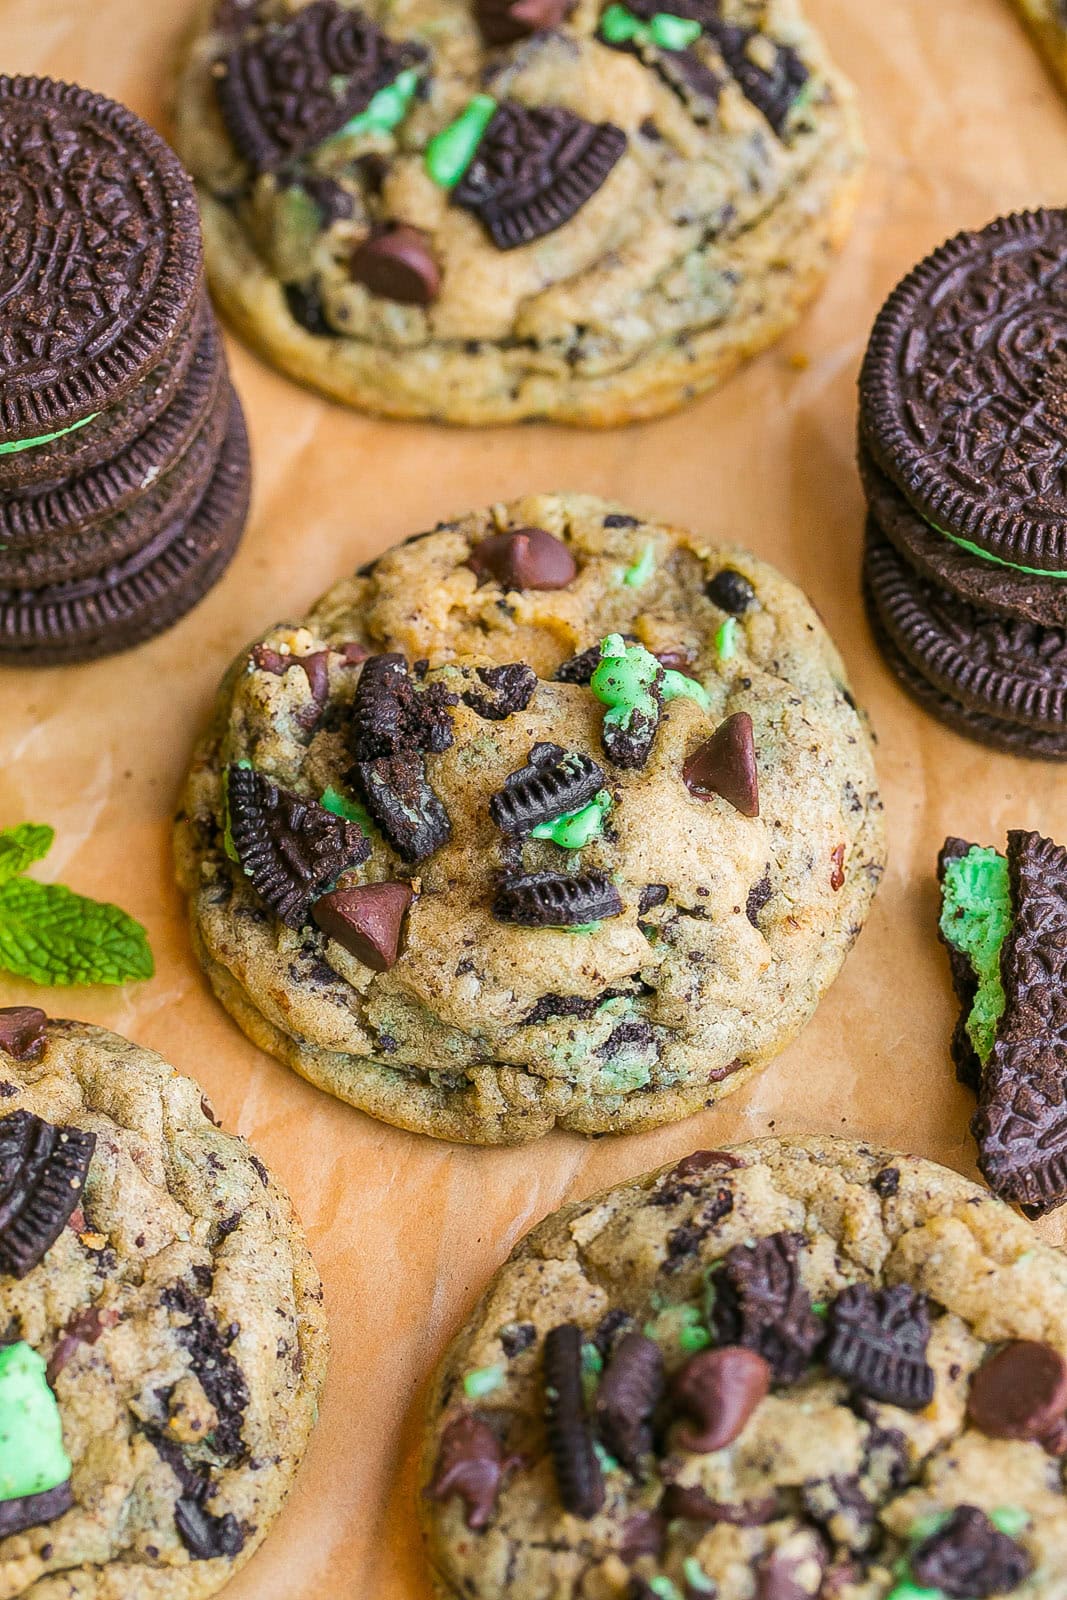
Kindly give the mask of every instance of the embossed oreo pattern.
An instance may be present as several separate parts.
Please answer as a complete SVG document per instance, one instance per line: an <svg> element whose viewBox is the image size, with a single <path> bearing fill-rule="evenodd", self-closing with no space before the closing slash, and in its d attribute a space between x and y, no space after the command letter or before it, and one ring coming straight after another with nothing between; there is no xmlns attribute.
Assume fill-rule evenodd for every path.
<svg viewBox="0 0 1067 1600"><path fill-rule="evenodd" d="M861 378L861 418L866 439L879 463L926 518L1012 562L1052 570L1067 569L1067 211L1040 211L1001 218L979 233L962 233L922 262L891 295L877 320Z"/></svg>
<svg viewBox="0 0 1067 1600"><path fill-rule="evenodd" d="M195 198L190 182L170 148L132 112L88 91L46 80L2 76L0 80L0 429L0 441L37 436L66 426L118 401L159 361L188 322L200 289L201 250Z"/></svg>

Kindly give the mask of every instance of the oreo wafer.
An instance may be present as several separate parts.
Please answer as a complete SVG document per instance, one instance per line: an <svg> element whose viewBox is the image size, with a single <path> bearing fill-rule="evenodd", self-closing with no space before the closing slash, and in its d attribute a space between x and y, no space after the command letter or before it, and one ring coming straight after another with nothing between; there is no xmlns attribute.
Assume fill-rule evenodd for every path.
<svg viewBox="0 0 1067 1600"><path fill-rule="evenodd" d="M941 589L908 568L872 522L868 526L865 574L881 624L893 643L932 686L968 709L1004 722L1052 733L1067 732L1067 631L984 612Z"/></svg>
<svg viewBox="0 0 1067 1600"><path fill-rule="evenodd" d="M23 665L66 664L89 660L137 645L165 629L190 610L220 576L237 548L247 513L250 473L247 437L240 405L234 394L225 443L206 492L194 515L160 531L147 547L100 574L31 591L0 590L0 662Z"/></svg>
<svg viewBox="0 0 1067 1600"><path fill-rule="evenodd" d="M4 246L0 267L0 449L6 454L47 447L49 438L117 405L163 360L190 322L202 285L202 249L194 191L176 156L159 136L129 110L87 90L45 79L0 77L0 176L4 189Z"/></svg>
<svg viewBox="0 0 1067 1600"><path fill-rule="evenodd" d="M962 233L928 257L896 289L877 318L860 379L861 426L864 442L881 468L926 521L1003 562L1044 572L1067 573L1067 210L1044 210L1000 218L978 233Z"/></svg>

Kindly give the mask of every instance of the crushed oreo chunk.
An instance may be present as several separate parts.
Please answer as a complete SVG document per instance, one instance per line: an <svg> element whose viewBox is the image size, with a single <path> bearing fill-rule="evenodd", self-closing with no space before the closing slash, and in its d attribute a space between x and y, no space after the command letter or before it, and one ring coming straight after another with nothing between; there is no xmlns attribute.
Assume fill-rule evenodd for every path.
<svg viewBox="0 0 1067 1600"><path fill-rule="evenodd" d="M236 1360L230 1353L225 1336L213 1317L206 1301L182 1279L164 1289L160 1297L161 1303L175 1317L175 1338L189 1355L191 1367L216 1412L218 1420L212 1436L213 1447L220 1456L232 1461L240 1459L244 1450L242 1435L244 1416L250 1402L248 1384Z"/></svg>
<svg viewBox="0 0 1067 1600"><path fill-rule="evenodd" d="M71 1483L69 1479L55 1487L35 1494L17 1497L0 1502L0 1540L55 1521L73 1508L74 1501Z"/></svg>
<svg viewBox="0 0 1067 1600"><path fill-rule="evenodd" d="M759 915L773 896L774 891L769 875L765 874L752 888L748 894L746 904L746 917L754 927L759 928Z"/></svg>
<svg viewBox="0 0 1067 1600"><path fill-rule="evenodd" d="M910 1569L915 1582L928 1589L938 1590L950 1600L986 1600L990 1596L1010 1593L1032 1573L1033 1563L1028 1553L1012 1539L1000 1531L985 1513L969 1504L955 1508L945 1523L920 1544L910 1556Z"/></svg>
<svg viewBox="0 0 1067 1600"><path fill-rule="evenodd" d="M335 815L316 802L275 786L266 776L245 765L231 764L226 770L226 799L230 836L240 866L260 899L288 926L298 931L308 920L312 901L349 869L363 863L370 853L370 844L360 827Z"/></svg>
<svg viewBox="0 0 1067 1600"><path fill-rule="evenodd" d="M213 1560L222 1557L232 1558L243 1550L245 1539L244 1532L232 1512L220 1516L210 1513L201 1501L189 1496L183 1496L175 1503L174 1520L180 1537L193 1560Z"/></svg>
<svg viewBox="0 0 1067 1600"><path fill-rule="evenodd" d="M731 568L724 568L706 584L705 593L719 609L735 617L743 616L755 603L756 594L752 584L741 573Z"/></svg>
<svg viewBox="0 0 1067 1600"><path fill-rule="evenodd" d="M490 815L503 833L510 836L524 835L540 824L578 810L591 801L604 785L606 776L597 763L579 751L565 752L555 745L541 744L532 749L526 766L509 775L502 790L492 796L489 802Z"/></svg>
<svg viewBox="0 0 1067 1600"><path fill-rule="evenodd" d="M778 1232L753 1244L732 1247L713 1276L714 1302L712 1313L713 1329L719 1344L737 1344L756 1351L770 1363L776 1382L788 1384L800 1380L824 1337L824 1326L812 1309L810 1298L799 1273L798 1258L802 1238L790 1232Z"/></svg>
<svg viewBox="0 0 1067 1600"><path fill-rule="evenodd" d="M522 662L494 667L477 669L477 675L485 690L470 689L461 694L462 701L484 719L492 721L503 721L527 707L537 686L537 676L531 668Z"/></svg>
<svg viewBox="0 0 1067 1600"><path fill-rule="evenodd" d="M40 1262L62 1232L79 1203L96 1143L96 1134L76 1127L57 1127L27 1111L18 1110L0 1118L0 1272L22 1279Z"/></svg>
<svg viewBox="0 0 1067 1600"><path fill-rule="evenodd" d="M561 927L582 926L620 915L624 909L618 891L604 873L592 872L570 875L542 872L508 877L501 882L493 901L493 915L499 921L531 927Z"/></svg>
<svg viewBox="0 0 1067 1600"><path fill-rule="evenodd" d="M597 643L565 661L558 667L554 675L554 681L582 685L588 685L601 659L600 645Z"/></svg>
<svg viewBox="0 0 1067 1600"><path fill-rule="evenodd" d="M631 1471L637 1471L641 1458L651 1451L653 1443L652 1421L665 1389L664 1356L655 1341L637 1332L625 1334L615 1347L598 1388L595 1403L595 1419L598 1432L606 1447Z"/></svg>
<svg viewBox="0 0 1067 1600"><path fill-rule="evenodd" d="M294 321L307 332L317 337L335 337L335 330L327 319L323 300L317 287L311 282L285 284L284 289L287 308Z"/></svg>
<svg viewBox="0 0 1067 1600"><path fill-rule="evenodd" d="M641 891L638 906L639 915L645 915L649 911L664 904L669 897L669 887L661 884L647 884Z"/></svg>
<svg viewBox="0 0 1067 1600"><path fill-rule="evenodd" d="M582 1379L582 1333L576 1324L563 1324L548 1331L544 1344L545 1421L558 1491L565 1510L585 1520L595 1516L604 1504L605 1489L592 1431L585 1407Z"/></svg>
<svg viewBox="0 0 1067 1600"><path fill-rule="evenodd" d="M399 855L410 864L426 858L449 840L452 828L446 809L426 777L424 755L448 750L453 740L450 708L458 699L439 684L417 689L402 655L387 654L370 657L363 663L352 706L349 743L355 762L352 778L361 791L369 811Z"/></svg>
<svg viewBox="0 0 1067 1600"><path fill-rule="evenodd" d="M934 1373L925 1358L931 1330L928 1301L902 1283L877 1292L864 1285L853 1285L838 1295L829 1309L829 1338L824 1359L830 1371L845 1381L856 1393L913 1411L926 1407L934 1397Z"/></svg>

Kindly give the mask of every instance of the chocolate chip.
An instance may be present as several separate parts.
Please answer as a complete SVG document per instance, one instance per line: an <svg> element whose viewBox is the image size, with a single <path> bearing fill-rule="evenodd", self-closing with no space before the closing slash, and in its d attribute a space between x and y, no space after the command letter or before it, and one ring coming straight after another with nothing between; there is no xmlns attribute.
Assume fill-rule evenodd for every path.
<svg viewBox="0 0 1067 1600"><path fill-rule="evenodd" d="M304 671L313 700L321 708L329 698L329 681L328 666L330 651L322 650L307 655L293 658L293 663Z"/></svg>
<svg viewBox="0 0 1067 1600"><path fill-rule="evenodd" d="M720 1449L731 1443L740 1435L756 1408L769 1392L772 1375L770 1364L755 1351L741 1347L726 1347L700 1352L692 1357L674 1378L671 1391L675 1406L697 1426L679 1429L676 1441L683 1450L705 1454Z"/></svg>
<svg viewBox="0 0 1067 1600"><path fill-rule="evenodd" d="M476 0L474 8L476 20L484 40L489 46L501 46L513 43L532 34L558 27L573 9L574 0Z"/></svg>
<svg viewBox="0 0 1067 1600"><path fill-rule="evenodd" d="M582 1379L582 1333L576 1324L564 1324L550 1330L544 1341L545 1416L547 1433L561 1502L567 1511L585 1520L595 1516L604 1504L605 1488L584 1403Z"/></svg>
<svg viewBox="0 0 1067 1600"><path fill-rule="evenodd" d="M721 1344L740 1344L761 1354L770 1364L777 1382L794 1383L803 1375L824 1335L823 1324L812 1310L810 1297L799 1275L797 1235L781 1231L751 1245L739 1245L730 1250L713 1276L714 1302L712 1315L716 1337Z"/></svg>
<svg viewBox="0 0 1067 1600"><path fill-rule="evenodd" d="M381 972L391 969L398 960L403 923L415 895L409 884L398 882L370 884L333 891L319 899L312 906L312 918L326 935L340 944L371 970Z"/></svg>
<svg viewBox="0 0 1067 1600"><path fill-rule="evenodd" d="M273 785L264 775L245 765L231 764L226 770L226 801L230 836L241 868L259 897L284 924L298 931L307 922L312 900L347 870L362 863L370 853L370 844L360 828L330 812L316 802Z"/></svg>
<svg viewBox="0 0 1067 1600"><path fill-rule="evenodd" d="M831 866L830 885L833 892L837 893L842 889L845 883L844 861L846 845L840 842L831 853Z"/></svg>
<svg viewBox="0 0 1067 1600"><path fill-rule="evenodd" d="M54 1387L56 1380L81 1344L94 1345L105 1331L117 1325L120 1319L118 1310L88 1306L76 1313L69 1319L56 1343L47 1365L46 1374L47 1383Z"/></svg>
<svg viewBox="0 0 1067 1600"><path fill-rule="evenodd" d="M207 1511L199 1501L184 1495L176 1502L174 1514L175 1525L182 1541L193 1560L211 1560L223 1557L235 1557L244 1547L244 1535L235 1517L230 1512L218 1517Z"/></svg>
<svg viewBox="0 0 1067 1600"><path fill-rule="evenodd" d="M1032 1571L1032 1562L1027 1552L1008 1536L1000 1531L984 1512L970 1505L956 1507L946 1522L912 1552L909 1563L914 1581L927 1589L938 1590L950 1600L987 1600L990 1596L1009 1593L1026 1579Z"/></svg>
<svg viewBox="0 0 1067 1600"><path fill-rule="evenodd" d="M96 1134L74 1127L57 1127L23 1109L0 1118L0 1272L22 1279L43 1259L67 1224L81 1197L96 1142Z"/></svg>
<svg viewBox="0 0 1067 1600"><path fill-rule="evenodd" d="M829 1339L824 1359L829 1370L846 1382L855 1393L909 1410L919 1410L929 1405L934 1396L935 1377L925 1358L931 1330L928 1301L904 1284L898 1284L877 1292L864 1285L852 1285L836 1297L829 1310Z"/></svg>
<svg viewBox="0 0 1067 1600"><path fill-rule="evenodd" d="M649 911L665 903L669 897L669 886L658 884L648 884L642 889L640 894L638 908L639 915L644 915Z"/></svg>
<svg viewBox="0 0 1067 1600"><path fill-rule="evenodd" d="M467 564L483 584L493 578L506 590L557 590L567 587L577 575L577 565L567 545L544 529L524 527L485 537L472 548Z"/></svg>
<svg viewBox="0 0 1067 1600"><path fill-rule="evenodd" d="M438 297L441 285L441 272L425 233L406 224L395 223L374 232L356 248L351 259L350 269L353 279L367 288L372 295L405 305L430 306Z"/></svg>
<svg viewBox="0 0 1067 1600"><path fill-rule="evenodd" d="M715 795L722 797L743 816L753 819L759 815L758 774L751 716L746 712L737 712L722 723L712 736L695 750L684 762L683 775L686 786L697 799L706 800Z"/></svg>
<svg viewBox="0 0 1067 1600"><path fill-rule="evenodd" d="M698 1485L668 1484L661 1502L663 1513L668 1519L678 1517L710 1525L721 1523L741 1527L762 1526L777 1519L781 1513L778 1499L775 1495L738 1503L713 1501Z"/></svg>
<svg viewBox="0 0 1067 1600"><path fill-rule="evenodd" d="M598 1431L607 1448L627 1467L636 1472L642 1457L652 1450L652 1419L665 1387L663 1354L654 1340L634 1331L624 1336L616 1346L597 1390L595 1405L595 1418Z"/></svg>
<svg viewBox="0 0 1067 1600"><path fill-rule="evenodd" d="M30 1006L0 1007L0 1049L17 1061L34 1061L40 1058L45 1049L47 1017L43 1010Z"/></svg>
<svg viewBox="0 0 1067 1600"><path fill-rule="evenodd" d="M1006 1345L979 1368L972 1378L968 1402L968 1416L973 1425L989 1437L1042 1442L1062 1424L1067 1407L1067 1364L1057 1350L1043 1343L1021 1339Z"/></svg>
<svg viewBox="0 0 1067 1600"><path fill-rule="evenodd" d="M604 786L605 774L597 763L581 752L565 752L553 745L540 745L531 750L527 765L510 774L502 790L490 797L489 810L493 820L503 833L510 836L524 835L540 824L584 807Z"/></svg>
<svg viewBox="0 0 1067 1600"><path fill-rule="evenodd" d="M457 1495L466 1506L466 1526L476 1532L487 1526L493 1516L503 1477L522 1463L518 1456L505 1456L500 1442L488 1424L473 1415L463 1414L450 1421L443 1433L433 1478L427 1492L428 1498L442 1503Z"/></svg>
<svg viewBox="0 0 1067 1600"><path fill-rule="evenodd" d="M624 908L617 890L605 874L592 871L571 876L544 872L508 877L501 882L493 902L493 915L499 921L531 927L560 927L584 925L620 915Z"/></svg>
<svg viewBox="0 0 1067 1600"><path fill-rule="evenodd" d="M71 1484L68 1480L53 1488L39 1493L6 1500L0 1502L0 1539L4 1539L32 1528L50 1523L72 1509L74 1502Z"/></svg>
<svg viewBox="0 0 1067 1600"><path fill-rule="evenodd" d="M705 593L719 609L733 616L743 616L756 601L756 593L751 583L741 573L731 568L723 568L706 586Z"/></svg>
<svg viewBox="0 0 1067 1600"><path fill-rule="evenodd" d="M500 1330L501 1345L508 1360L512 1359L532 1346L536 1341L537 1334L535 1325L531 1323L509 1324Z"/></svg>
<svg viewBox="0 0 1067 1600"><path fill-rule="evenodd" d="M478 690L467 690L461 695L462 702L488 721L502 721L526 708L535 692L538 680L533 670L524 663L514 663L495 667L477 669L477 676L488 692L484 693Z"/></svg>
<svg viewBox="0 0 1067 1600"><path fill-rule="evenodd" d="M685 675L688 668L692 665L694 657L692 652L683 648L676 647L652 652L656 659L665 670L675 671Z"/></svg>
<svg viewBox="0 0 1067 1600"><path fill-rule="evenodd" d="M888 1167L879 1171L872 1181L872 1186L881 1199L891 1198L898 1193L900 1182L900 1173L898 1168Z"/></svg>

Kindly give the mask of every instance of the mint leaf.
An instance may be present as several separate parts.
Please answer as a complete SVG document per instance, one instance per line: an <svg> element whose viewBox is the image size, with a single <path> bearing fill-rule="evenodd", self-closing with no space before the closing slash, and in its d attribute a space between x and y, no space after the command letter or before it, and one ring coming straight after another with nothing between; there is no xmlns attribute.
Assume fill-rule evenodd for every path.
<svg viewBox="0 0 1067 1600"><path fill-rule="evenodd" d="M154 964L144 928L116 906L87 899L62 886L16 877L0 884L0 967L42 985L120 984L130 979L145 979L153 976Z"/></svg>
<svg viewBox="0 0 1067 1600"><path fill-rule="evenodd" d="M25 823L14 827L0 831L0 884L24 872L28 866L47 855L54 840L54 831L50 826Z"/></svg>

